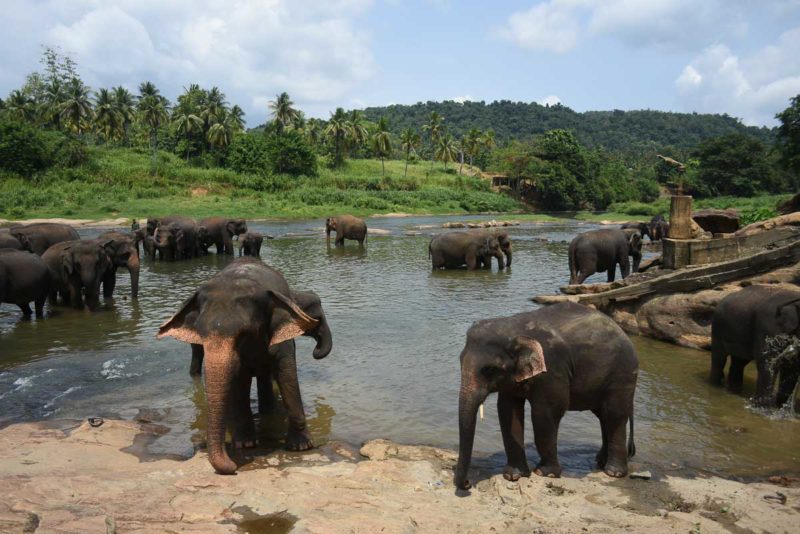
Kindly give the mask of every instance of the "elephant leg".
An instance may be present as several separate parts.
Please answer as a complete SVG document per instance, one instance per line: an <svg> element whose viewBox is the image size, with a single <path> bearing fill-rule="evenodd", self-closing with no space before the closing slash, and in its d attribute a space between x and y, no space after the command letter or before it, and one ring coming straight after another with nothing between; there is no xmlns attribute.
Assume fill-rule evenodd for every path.
<svg viewBox="0 0 800 534"><path fill-rule="evenodd" d="M81 292L81 288L74 284L69 284L68 286L69 300L70 304L77 309L82 309L83 305Z"/></svg>
<svg viewBox="0 0 800 534"><path fill-rule="evenodd" d="M769 360L763 357L763 353L757 353L760 357L756 360L757 370L756 390L754 400L755 405L768 406L773 406L775 402L774 390L776 375L772 360Z"/></svg>
<svg viewBox="0 0 800 534"><path fill-rule="evenodd" d="M32 314L32 310L28 302L22 304L18 304L18 306L22 312L24 317L29 318Z"/></svg>
<svg viewBox="0 0 800 534"><path fill-rule="evenodd" d="M335 242L335 246L339 247L340 246L344 246L344 234L337 230Z"/></svg>
<svg viewBox="0 0 800 534"><path fill-rule="evenodd" d="M607 272L607 282L613 282L615 279L616 269L616 265L613 265Z"/></svg>
<svg viewBox="0 0 800 534"><path fill-rule="evenodd" d="M258 398L259 414L263 414L271 411L275 408L276 402L273 386L272 374L270 373L264 375L259 374L257 377L257 384Z"/></svg>
<svg viewBox="0 0 800 534"><path fill-rule="evenodd" d="M624 388L620 389L612 389L607 396L600 411L601 424L606 452L606 461L602 467L605 473L609 476L617 478L626 476L628 469L628 452L626 440L626 430L628 422L633 410L633 400L631 390Z"/></svg>
<svg viewBox="0 0 800 534"><path fill-rule="evenodd" d="M498 253L495 257L497 258L498 262L498 268L499 270L503 270L505 268L505 264L504 257L502 253ZM491 268L491 256L490 256L486 258L486 262L487 262L489 268Z"/></svg>
<svg viewBox="0 0 800 534"><path fill-rule="evenodd" d="M598 410L592 410L592 411L599 421L601 426L602 442L601 448L598 452L595 459L597 466L601 469L605 468L608 457L608 439L607 426L602 411Z"/></svg>
<svg viewBox="0 0 800 534"><path fill-rule="evenodd" d="M741 393L743 385L743 376L744 368L747 362L732 356L730 362L727 385L728 389L732 392L737 393Z"/></svg>
<svg viewBox="0 0 800 534"><path fill-rule="evenodd" d="M795 362L793 365L791 362L785 363L780 372L780 377L776 399L776 402L779 407L784 405L792 396L795 387L800 379L800 362ZM796 358L800 358L800 356L796 356Z"/></svg>
<svg viewBox="0 0 800 534"><path fill-rule="evenodd" d="M302 402L297 375L294 342L287 342L291 344L291 350L279 351L277 359L277 371L276 378L281 396L288 415L289 425L286 443L286 449L298 451L310 449L314 447L310 434L307 428L305 415Z"/></svg>
<svg viewBox="0 0 800 534"><path fill-rule="evenodd" d="M628 254L626 252L623 257L618 260L620 267L621 275L622 279L627 278L630 274L630 263Z"/></svg>
<svg viewBox="0 0 800 534"><path fill-rule="evenodd" d="M112 298L116 283L116 276L117 266L107 270L103 277L102 283L103 287L103 296L106 298Z"/></svg>
<svg viewBox="0 0 800 534"><path fill-rule="evenodd" d="M231 408L233 412L234 429L233 434L233 442L235 448L251 448L257 445L256 433L253 415L250 406L250 392L252 381L252 375L242 368L231 393L232 397Z"/></svg>
<svg viewBox="0 0 800 534"><path fill-rule="evenodd" d="M532 402L532 411L531 415L534 433L535 444L541 460L534 470L537 475L555 478L560 477L562 469L558 460L557 449L557 438L560 421L565 411L564 408L554 408L546 405L547 399L543 402Z"/></svg>
<svg viewBox="0 0 800 534"><path fill-rule="evenodd" d="M712 338L712 346L711 365L709 379L712 385L721 386L724 378L724 369L727 362L727 353L721 346L720 342L715 343Z"/></svg>
<svg viewBox="0 0 800 534"><path fill-rule="evenodd" d="M35 307L36 317L39 318L43 317L44 304L47 298L47 293L44 292L36 298L35 303Z"/></svg>
<svg viewBox="0 0 800 534"><path fill-rule="evenodd" d="M524 448L524 398L515 397L507 393L500 392L498 395L497 404L499 419L507 461L503 474L505 480L516 481L522 476L527 477L531 474L527 461Z"/></svg>
<svg viewBox="0 0 800 534"><path fill-rule="evenodd" d="M202 372L202 368L204 356L204 346L201 344L191 344L192 354L192 358L189 372L190 376L200 376Z"/></svg>
<svg viewBox="0 0 800 534"><path fill-rule="evenodd" d="M223 241L224 253L227 255L234 255L233 243L232 238L228 235L227 234L223 237Z"/></svg>
<svg viewBox="0 0 800 534"><path fill-rule="evenodd" d="M478 265L478 258L475 253L471 252L467 252L465 258L465 262L468 270L475 270Z"/></svg>

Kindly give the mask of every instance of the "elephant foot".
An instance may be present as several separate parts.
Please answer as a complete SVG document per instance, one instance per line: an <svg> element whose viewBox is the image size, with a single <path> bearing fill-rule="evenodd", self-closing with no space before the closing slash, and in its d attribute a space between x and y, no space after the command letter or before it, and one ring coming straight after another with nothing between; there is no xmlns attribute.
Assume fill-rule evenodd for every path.
<svg viewBox="0 0 800 534"><path fill-rule="evenodd" d="M626 464L617 464L610 462L606 464L604 470L605 474L611 477L616 478L621 478L626 476L628 472Z"/></svg>
<svg viewBox="0 0 800 534"><path fill-rule="evenodd" d="M597 467L601 469L605 468L607 461L607 451L601 448L598 452L595 459Z"/></svg>
<svg viewBox="0 0 800 534"><path fill-rule="evenodd" d="M511 481L518 481L522 477L529 477L531 473L530 469L526 466L521 469L507 464L504 468L503 472L503 476L506 480Z"/></svg>
<svg viewBox="0 0 800 534"><path fill-rule="evenodd" d="M454 479L454 483L457 490L470 490L472 487L471 482L466 478L462 478L456 475Z"/></svg>
<svg viewBox="0 0 800 534"><path fill-rule="evenodd" d="M540 463L535 469L534 471L537 475L545 477L554 478L560 478L562 470L561 466L557 463L553 464L542 464Z"/></svg>
<svg viewBox="0 0 800 534"><path fill-rule="evenodd" d="M313 449L314 445L309 432L306 430L294 431L290 429L286 439L286 449L293 451L303 451Z"/></svg>
<svg viewBox="0 0 800 534"><path fill-rule="evenodd" d="M250 424L242 428L235 430L233 437L233 444L235 449L252 448L257 447L258 443L254 425Z"/></svg>

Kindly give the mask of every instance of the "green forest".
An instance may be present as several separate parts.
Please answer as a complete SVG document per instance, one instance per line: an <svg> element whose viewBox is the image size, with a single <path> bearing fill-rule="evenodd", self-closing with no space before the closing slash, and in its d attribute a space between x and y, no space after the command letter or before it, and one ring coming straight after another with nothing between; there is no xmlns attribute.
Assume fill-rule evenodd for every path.
<svg viewBox="0 0 800 534"><path fill-rule="evenodd" d="M124 87L92 88L83 83L77 63L57 49L45 48L40 67L0 102L0 217L18 219L35 216L145 216L177 209L186 214L237 213L250 217L313 217L345 211L363 215L374 213L465 213L531 211L613 211L635 216L664 211L664 203L657 200L671 190L746 208L748 219L767 217L774 213L773 199L797 191L800 179L800 94L775 114L781 125L773 129L748 127L730 116L645 111L575 112L565 106L507 102L442 102L347 111L338 107L327 119L307 118L284 91L271 101L260 126L247 130L243 109L227 101L223 89L190 84L171 102L151 81L143 81L135 91ZM493 190L487 174L526 179L524 186ZM771 199L769 205L740 200L755 197ZM667 162L677 160L681 168Z"/></svg>

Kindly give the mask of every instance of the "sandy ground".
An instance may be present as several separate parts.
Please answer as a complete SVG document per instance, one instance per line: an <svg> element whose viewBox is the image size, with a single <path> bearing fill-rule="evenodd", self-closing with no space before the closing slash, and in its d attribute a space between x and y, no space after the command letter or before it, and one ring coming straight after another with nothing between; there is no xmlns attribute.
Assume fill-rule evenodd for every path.
<svg viewBox="0 0 800 534"><path fill-rule="evenodd" d="M45 219L29 219L18 221L0 219L0 227L16 224L53 223L57 223L66 224L75 227L107 227L130 226L131 220L126 218L106 219L97 220L91 219L76 219L54 218L47 218ZM146 221L146 219L141 220Z"/></svg>
<svg viewBox="0 0 800 534"><path fill-rule="evenodd" d="M649 468L654 476L651 480L611 479L601 473L552 479L534 477L513 484L493 473L472 473L477 485L470 494L457 494L451 482L455 452L421 446L404 446L381 440L370 441L359 450L337 441L303 454L276 452L244 459L237 476L215 476L203 452L186 461L142 455L146 443L165 429L154 423L109 420L96 429L82 422L61 421L12 425L0 431L0 532L289 532L337 533L342 532L523 532L527 533L596 532L796 532L800 521L800 488L764 483L745 484L713 477L669 477L652 467L633 465L637 469Z"/></svg>

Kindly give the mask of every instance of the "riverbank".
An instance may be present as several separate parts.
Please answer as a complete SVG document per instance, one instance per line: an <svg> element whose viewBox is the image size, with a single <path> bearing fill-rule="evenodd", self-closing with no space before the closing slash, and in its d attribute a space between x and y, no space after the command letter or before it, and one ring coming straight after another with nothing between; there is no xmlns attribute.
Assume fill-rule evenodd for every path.
<svg viewBox="0 0 800 534"><path fill-rule="evenodd" d="M612 479L599 472L583 475L567 474L559 480L534 477L511 484L495 472L475 472L477 484L469 496L455 493L451 478L456 455L454 451L420 446L404 446L381 440L370 441L359 449L337 441L304 454L274 452L246 460L236 476L215 476L203 452L186 461L146 455L146 444L166 430L157 423L107 420L98 428L76 421L16 424L0 430L0 531L116 532L131 531L228 532L370 532L444 531L449 532L717 532L789 532L800 519L800 489L795 479L743 483L698 473L668 472L633 462L632 469L651 472L651 480Z"/></svg>

